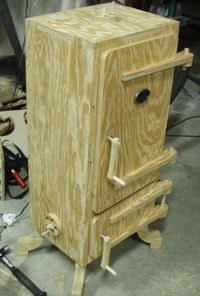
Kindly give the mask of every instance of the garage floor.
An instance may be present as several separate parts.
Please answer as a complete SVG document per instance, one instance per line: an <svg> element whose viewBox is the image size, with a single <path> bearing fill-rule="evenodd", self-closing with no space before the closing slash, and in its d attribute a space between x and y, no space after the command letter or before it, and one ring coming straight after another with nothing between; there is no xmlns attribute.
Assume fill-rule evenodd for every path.
<svg viewBox="0 0 200 296"><path fill-rule="evenodd" d="M200 138L166 137L166 146L172 146L179 151L177 164L162 169L161 176L172 180L174 184L173 190L168 199L170 209L167 218L152 223L152 228L161 230L164 240L161 250L152 250L135 236L130 237L112 249L110 265L117 273L116 278L100 269L100 259L88 265L84 292L84 296L123 296L127 295L140 296L196 296L200 295L200 214ZM18 238L30 234L32 230L29 214L27 209L21 219L3 233L0 245L8 244L12 249L12 253L8 256L14 264L18 267L42 289L47 291L49 296L69 296L73 280L74 263L55 247L46 241L44 247L31 253L28 257L17 257L15 251L15 245ZM178 121L189 116L200 115L200 87L188 80L184 88L170 108L169 126ZM32 295L19 283L15 280L4 266L0 264L0 296L25 296ZM200 135L200 117L186 122L179 126L167 132L171 134L187 134ZM27 202L28 196L22 200L16 201L8 199L0 202L0 212L6 213L11 212L19 213Z"/></svg>

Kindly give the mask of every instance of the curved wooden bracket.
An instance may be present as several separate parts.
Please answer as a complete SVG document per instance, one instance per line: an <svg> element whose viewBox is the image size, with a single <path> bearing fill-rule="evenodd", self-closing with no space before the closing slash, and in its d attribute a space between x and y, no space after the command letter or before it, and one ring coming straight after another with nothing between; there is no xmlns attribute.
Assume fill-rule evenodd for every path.
<svg viewBox="0 0 200 296"><path fill-rule="evenodd" d="M137 233L140 239L145 242L149 244L150 244L151 248L154 249L160 249L162 242L162 237L160 231L156 230L150 230L147 224L146 226L142 227Z"/></svg>
<svg viewBox="0 0 200 296"><path fill-rule="evenodd" d="M17 242L16 248L16 252L18 256L27 256L29 252L41 246L44 241L44 239L38 232L34 231L34 232L27 236L19 238Z"/></svg>

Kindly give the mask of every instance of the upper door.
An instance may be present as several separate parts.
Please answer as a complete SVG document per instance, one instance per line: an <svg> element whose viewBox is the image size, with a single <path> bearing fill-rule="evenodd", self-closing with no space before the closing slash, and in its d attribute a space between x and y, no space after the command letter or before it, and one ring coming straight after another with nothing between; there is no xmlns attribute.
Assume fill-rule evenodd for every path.
<svg viewBox="0 0 200 296"><path fill-rule="evenodd" d="M177 34L170 34L165 36L144 41L112 49L104 52L101 58L100 79L98 106L95 161L96 161L95 170L93 202L93 209L96 213L100 213L156 179L158 176L158 171L156 168L149 173L145 173L145 168L154 164L160 158L167 156L163 154L163 149L168 110L171 93L173 77L173 68L167 69L158 66L176 55L177 45ZM112 173L115 178L111 180L108 175L112 177ZM136 172L136 179L131 177ZM153 67L154 71L147 71Z"/></svg>

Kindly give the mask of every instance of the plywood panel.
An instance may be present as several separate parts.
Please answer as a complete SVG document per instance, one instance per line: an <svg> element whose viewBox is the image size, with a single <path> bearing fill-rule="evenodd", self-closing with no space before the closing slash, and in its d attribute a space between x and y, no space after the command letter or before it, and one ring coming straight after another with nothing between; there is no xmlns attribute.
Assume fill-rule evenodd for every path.
<svg viewBox="0 0 200 296"><path fill-rule="evenodd" d="M29 131L30 179L31 210L34 227L41 233L45 231L44 224L46 213L54 213L62 222L62 227L61 234L57 237L52 238L47 236L50 240L73 259L81 263L83 253L83 244L88 240L84 240L84 235L86 230L85 223L86 212L88 209L86 201L86 193L88 156L89 116L90 113L89 96L84 95L90 87L90 76L83 81L85 72L92 73L86 68L91 66L86 63L87 55L82 45L72 39L66 38L61 38L34 26L28 23L27 46L28 118ZM82 54L78 55L80 49Z"/></svg>
<svg viewBox="0 0 200 296"><path fill-rule="evenodd" d="M173 69L155 73L126 82L121 82L121 73L139 69L145 65L152 64L175 55L177 48L177 37L174 33L164 37L148 40L108 51L103 54L101 60L98 108L97 135L96 166L96 191L93 200L93 210L98 213L103 211L157 178L158 171L141 178L124 188L113 190L113 185L107 178L110 155L110 144L108 140L108 136L119 138L121 143L119 162L117 173L117 177L123 177L158 157L163 149L166 124L173 77ZM143 89L149 89L151 93L148 100L142 104L134 104L134 96Z"/></svg>
<svg viewBox="0 0 200 296"><path fill-rule="evenodd" d="M107 40L121 37L127 35L136 35L145 31L154 30L158 28L163 28L163 26L174 25L178 26L178 22L173 20L158 16L136 9L125 7L122 5L110 3L86 7L79 9L66 11L30 18L35 22L54 31L58 34L68 35L72 37L83 38L93 43L100 42Z"/></svg>

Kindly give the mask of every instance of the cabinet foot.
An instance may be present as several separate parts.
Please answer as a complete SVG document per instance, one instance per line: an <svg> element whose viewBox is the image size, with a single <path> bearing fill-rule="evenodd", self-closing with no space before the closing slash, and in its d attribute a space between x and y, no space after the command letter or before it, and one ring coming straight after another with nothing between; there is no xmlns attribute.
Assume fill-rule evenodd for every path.
<svg viewBox="0 0 200 296"><path fill-rule="evenodd" d="M83 292L84 283L85 279L85 277L86 265L85 267L81 267L77 262L75 265L75 268L74 279L71 294L73 296L81 296Z"/></svg>
<svg viewBox="0 0 200 296"><path fill-rule="evenodd" d="M137 232L140 239L145 242L150 244L150 247L153 249L160 249L162 242L162 237L160 231L156 230L152 230L147 226L146 226L142 228Z"/></svg>
<svg viewBox="0 0 200 296"><path fill-rule="evenodd" d="M44 240L44 238L37 232L35 231L29 235L18 239L16 247L16 252L18 256L27 256L29 251L33 250L41 246Z"/></svg>

